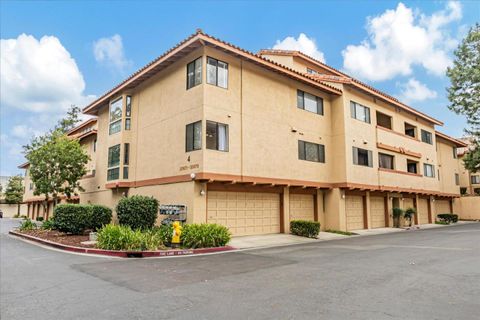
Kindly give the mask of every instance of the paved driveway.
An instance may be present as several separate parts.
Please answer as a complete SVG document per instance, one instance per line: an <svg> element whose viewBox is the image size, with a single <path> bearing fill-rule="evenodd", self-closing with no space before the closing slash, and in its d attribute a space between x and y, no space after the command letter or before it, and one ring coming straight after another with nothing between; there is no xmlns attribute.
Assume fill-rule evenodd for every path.
<svg viewBox="0 0 480 320"><path fill-rule="evenodd" d="M134 259L128 260L74 255L42 248L1 233L1 319L252 319L478 319L480 307L480 223L459 226L303 244L292 246L203 256L160 259ZM1 220L3 233L10 227L8 220Z"/></svg>

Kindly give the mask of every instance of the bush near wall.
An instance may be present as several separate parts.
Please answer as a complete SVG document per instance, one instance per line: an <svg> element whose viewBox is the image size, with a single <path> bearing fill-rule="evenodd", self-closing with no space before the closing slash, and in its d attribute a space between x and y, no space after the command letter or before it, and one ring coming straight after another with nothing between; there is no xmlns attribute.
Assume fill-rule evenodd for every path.
<svg viewBox="0 0 480 320"><path fill-rule="evenodd" d="M139 229L133 230L128 226L115 225L109 224L100 229L97 236L97 247L106 250L146 251L147 250L151 251L158 250L162 245L162 240L159 233L152 230L148 230L144 231Z"/></svg>
<svg viewBox="0 0 480 320"><path fill-rule="evenodd" d="M290 232L295 235L312 238L317 238L320 231L320 222L301 220L292 220L290 223Z"/></svg>
<svg viewBox="0 0 480 320"><path fill-rule="evenodd" d="M440 221L444 222L447 224L451 223L455 223L458 222L458 215L450 213L444 213L442 214L438 214L437 217Z"/></svg>
<svg viewBox="0 0 480 320"><path fill-rule="evenodd" d="M110 223L112 218L112 211L110 208L98 205L65 204L60 204L55 207L54 212L54 217L53 228L60 231L75 234L81 234L86 230L96 230L101 228L102 226Z"/></svg>
<svg viewBox="0 0 480 320"><path fill-rule="evenodd" d="M158 202L155 198L146 196L135 195L127 198L122 198L117 205L116 209L118 220L121 225L129 226L133 229L148 229L153 227L157 218L158 212Z"/></svg>
<svg viewBox="0 0 480 320"><path fill-rule="evenodd" d="M231 235L228 229L224 226L216 224L188 224L183 227L181 237L182 245L186 248L196 248L219 247L224 246L231 240Z"/></svg>

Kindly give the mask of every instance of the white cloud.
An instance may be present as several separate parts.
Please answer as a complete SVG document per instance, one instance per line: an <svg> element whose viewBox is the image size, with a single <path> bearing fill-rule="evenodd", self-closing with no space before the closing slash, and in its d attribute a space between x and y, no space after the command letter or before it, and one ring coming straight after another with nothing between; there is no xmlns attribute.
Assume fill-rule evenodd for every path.
<svg viewBox="0 0 480 320"><path fill-rule="evenodd" d="M69 108L71 104L84 105L94 97L84 95L85 83L82 75L75 61L57 38L53 36L44 36L39 40L30 35L23 34L14 39L0 39L0 77L1 103L6 106L36 112L62 112Z"/></svg>
<svg viewBox="0 0 480 320"><path fill-rule="evenodd" d="M295 37L289 36L282 40L277 40L275 46L274 44L273 49L287 50L291 50L300 51L307 55L308 55L322 62L325 62L325 58L323 53L318 49L315 41L313 38L309 38L306 34L301 33L296 40Z"/></svg>
<svg viewBox="0 0 480 320"><path fill-rule="evenodd" d="M93 46L93 50L94 56L97 62L103 63L120 71L122 71L131 63L126 59L125 55L121 35L116 34L109 38L101 38L94 42Z"/></svg>
<svg viewBox="0 0 480 320"><path fill-rule="evenodd" d="M433 99L437 97L437 92L428 88L428 87L417 80L413 78L410 78L407 83L400 85L401 89L401 93L399 99L407 103L414 101L423 101L429 99Z"/></svg>
<svg viewBox="0 0 480 320"><path fill-rule="evenodd" d="M444 75L446 68L452 63L448 53L456 46L457 41L451 38L445 27L452 22L457 21L462 17L461 5L457 2L448 2L445 9L434 13L430 16L415 13L412 9L400 2L395 10L388 10L376 17L368 18L367 23L368 38L358 45L348 45L342 52L344 60L343 66L345 71L364 79L375 81L387 80L399 75L411 75L413 66L422 66L427 72L437 75Z"/></svg>

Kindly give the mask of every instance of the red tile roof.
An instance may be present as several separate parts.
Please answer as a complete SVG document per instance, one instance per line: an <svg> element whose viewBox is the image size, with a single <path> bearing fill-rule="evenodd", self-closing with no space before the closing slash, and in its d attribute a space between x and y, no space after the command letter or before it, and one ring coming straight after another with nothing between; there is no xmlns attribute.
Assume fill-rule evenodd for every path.
<svg viewBox="0 0 480 320"><path fill-rule="evenodd" d="M467 147L468 145L468 144L462 141L447 135L438 131L435 131L435 135L438 137L443 138L443 139L453 143L454 144L458 147Z"/></svg>

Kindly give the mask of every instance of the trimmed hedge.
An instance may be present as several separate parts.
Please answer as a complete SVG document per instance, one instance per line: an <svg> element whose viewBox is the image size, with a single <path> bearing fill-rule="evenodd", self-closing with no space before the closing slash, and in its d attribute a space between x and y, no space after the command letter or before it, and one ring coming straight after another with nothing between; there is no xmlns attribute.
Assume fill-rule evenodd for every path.
<svg viewBox="0 0 480 320"><path fill-rule="evenodd" d="M122 198L117 205L116 210L118 219L120 224L131 227L133 229L149 229L153 227L157 218L158 212L158 202L155 198L146 196L135 195L127 198Z"/></svg>
<svg viewBox="0 0 480 320"><path fill-rule="evenodd" d="M96 230L111 222L112 216L112 209L98 205L65 204L60 204L55 207L54 212L54 217L53 228L60 231L75 234L82 234L86 229Z"/></svg>
<svg viewBox="0 0 480 320"><path fill-rule="evenodd" d="M106 250L146 251L147 250L151 251L158 250L162 245L162 240L159 233L152 230L143 231L139 229L133 230L128 226L114 225L110 224L105 226L98 231L97 240L97 247Z"/></svg>
<svg viewBox="0 0 480 320"><path fill-rule="evenodd" d="M451 223L455 223L458 222L458 215L450 213L444 213L442 214L438 214L437 217L440 221L444 222L447 224Z"/></svg>
<svg viewBox="0 0 480 320"><path fill-rule="evenodd" d="M301 220L292 220L290 223L290 232L295 235L312 238L317 238L320 231L320 222Z"/></svg>
<svg viewBox="0 0 480 320"><path fill-rule="evenodd" d="M224 246L231 240L231 235L228 229L224 226L216 224L188 224L183 226L183 229L181 235L181 239L183 247L192 249L196 248L219 247Z"/></svg>

